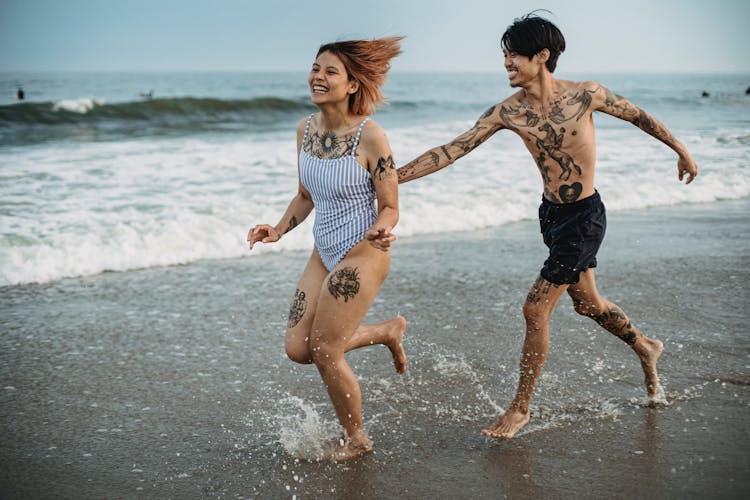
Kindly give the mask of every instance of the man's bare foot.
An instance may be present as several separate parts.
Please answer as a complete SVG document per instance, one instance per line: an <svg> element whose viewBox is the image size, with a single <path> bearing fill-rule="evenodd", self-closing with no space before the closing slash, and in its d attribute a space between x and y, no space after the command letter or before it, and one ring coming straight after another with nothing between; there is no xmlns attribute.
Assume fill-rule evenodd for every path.
<svg viewBox="0 0 750 500"><path fill-rule="evenodd" d="M340 462L346 461L363 455L372 451L373 447L373 443L369 438L364 431L360 431L351 438L345 436L338 439L330 448L325 451L324 459L331 461Z"/></svg>
<svg viewBox="0 0 750 500"><path fill-rule="evenodd" d="M651 404L665 403L664 392L660 384L656 366L659 358L663 351L663 342L643 336L632 346L634 350L639 357L644 374L648 398Z"/></svg>
<svg viewBox="0 0 750 500"><path fill-rule="evenodd" d="M391 352L395 369L400 374L404 374L407 369L407 358L403 346L403 339L407 324L405 318L401 316L398 316L386 322L388 330L388 340L386 344Z"/></svg>
<svg viewBox="0 0 750 500"><path fill-rule="evenodd" d="M517 409L511 407L490 427L481 431L484 436L499 439L510 439L524 426L530 421L530 413Z"/></svg>

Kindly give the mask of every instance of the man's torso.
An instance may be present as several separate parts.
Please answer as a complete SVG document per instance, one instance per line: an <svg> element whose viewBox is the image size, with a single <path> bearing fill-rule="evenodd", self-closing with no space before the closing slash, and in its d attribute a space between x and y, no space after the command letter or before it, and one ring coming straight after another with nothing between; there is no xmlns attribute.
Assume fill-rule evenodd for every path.
<svg viewBox="0 0 750 500"><path fill-rule="evenodd" d="M503 127L515 132L521 137L539 169L544 185L544 197L555 203L571 203L594 194L594 174L596 155L594 123L592 117L596 100L603 92L602 88L591 82L585 83L557 80L558 96L541 106L534 106L524 100L522 90L499 104L499 116Z"/></svg>

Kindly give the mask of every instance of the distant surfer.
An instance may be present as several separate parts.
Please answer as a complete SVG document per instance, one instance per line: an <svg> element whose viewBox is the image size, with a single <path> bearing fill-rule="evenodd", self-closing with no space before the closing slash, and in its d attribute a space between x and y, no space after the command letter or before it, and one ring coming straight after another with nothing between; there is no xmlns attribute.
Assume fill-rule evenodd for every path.
<svg viewBox="0 0 750 500"><path fill-rule="evenodd" d="M701 95L705 98L710 97L710 94L706 91L704 90Z"/></svg>
<svg viewBox="0 0 750 500"><path fill-rule="evenodd" d="M558 57L565 50L565 40L558 28L547 20L532 13L514 21L502 36L505 69L511 86L520 90L483 113L472 128L447 144L431 149L398 170L400 182L407 182L440 170L472 151L500 130L510 130L519 136L537 163L544 187L539 216L544 242L549 247L549 255L528 294L523 309L526 325L526 332L520 364L520 377L515 397L505 413L481 433L491 438L512 438L530 419L530 401L548 353L549 343L549 320L558 301L566 291L571 298L576 312L590 318L631 347L640 360L649 399L653 404L663 399L656 366L663 349L662 342L646 337L632 322L620 307L598 294L593 269L597 264L596 255L604 236L606 224L605 208L594 186L595 150L593 111L598 111L630 122L677 152L678 179L691 183L697 175L697 166L686 147L659 121L621 96L593 81L578 82L556 79L553 75ZM652 169L652 164L631 168Z"/></svg>
<svg viewBox="0 0 750 500"><path fill-rule="evenodd" d="M22 87L20 87L17 89L16 96L17 100L19 100L20 101L25 99L25 93Z"/></svg>

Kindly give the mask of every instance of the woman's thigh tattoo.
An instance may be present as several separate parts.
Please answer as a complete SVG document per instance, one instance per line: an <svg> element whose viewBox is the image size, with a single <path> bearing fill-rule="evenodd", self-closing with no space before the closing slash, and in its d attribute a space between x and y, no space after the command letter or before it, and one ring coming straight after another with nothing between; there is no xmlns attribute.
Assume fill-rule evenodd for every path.
<svg viewBox="0 0 750 500"><path fill-rule="evenodd" d="M297 325L301 320L306 310L307 304L305 292L297 289L290 307L287 327L290 329Z"/></svg>
<svg viewBox="0 0 750 500"><path fill-rule="evenodd" d="M345 302L354 297L358 293L360 286L358 268L345 267L338 270L331 275L327 284L328 289L332 296L337 299L342 296Z"/></svg>

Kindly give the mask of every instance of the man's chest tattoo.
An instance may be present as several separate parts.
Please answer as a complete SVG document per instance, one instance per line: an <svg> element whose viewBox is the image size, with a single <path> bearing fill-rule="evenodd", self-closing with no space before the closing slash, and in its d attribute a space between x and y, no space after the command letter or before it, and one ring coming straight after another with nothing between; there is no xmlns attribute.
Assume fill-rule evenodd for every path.
<svg viewBox="0 0 750 500"><path fill-rule="evenodd" d="M569 203L579 199L584 186L576 179L583 174L581 167L565 147L566 137L578 135L577 124L580 120L593 112L593 96L600 88L592 90L583 89L571 95L567 93L541 107L522 102L511 104L507 103L491 108L490 112L496 112L505 127L515 132L523 138L532 154L543 179L545 198L557 203Z"/></svg>
<svg viewBox="0 0 750 500"><path fill-rule="evenodd" d="M541 121L547 121L559 125L571 121L579 121L591 108L593 100L592 96L598 89L590 90L584 89L571 96L564 94L542 106L533 106L527 103L519 103L517 107L502 105L499 113L502 121L507 128L517 131L519 127L536 127Z"/></svg>
<svg viewBox="0 0 750 500"><path fill-rule="evenodd" d="M316 131L309 133L302 150L311 155L323 159L334 159L351 154L353 148L355 143L355 137L348 135L342 137L337 135L332 131L326 131L322 132Z"/></svg>
<svg viewBox="0 0 750 500"><path fill-rule="evenodd" d="M550 168L545 168L547 159L555 163L560 169L557 179L560 180L568 181L573 172L582 175L582 168L576 163L571 155L562 149L566 131L565 127L560 127L558 132L549 122L546 122L538 128L536 133L529 130L527 134L535 139L535 145L540 154L535 159L547 183L550 179L548 172Z"/></svg>

